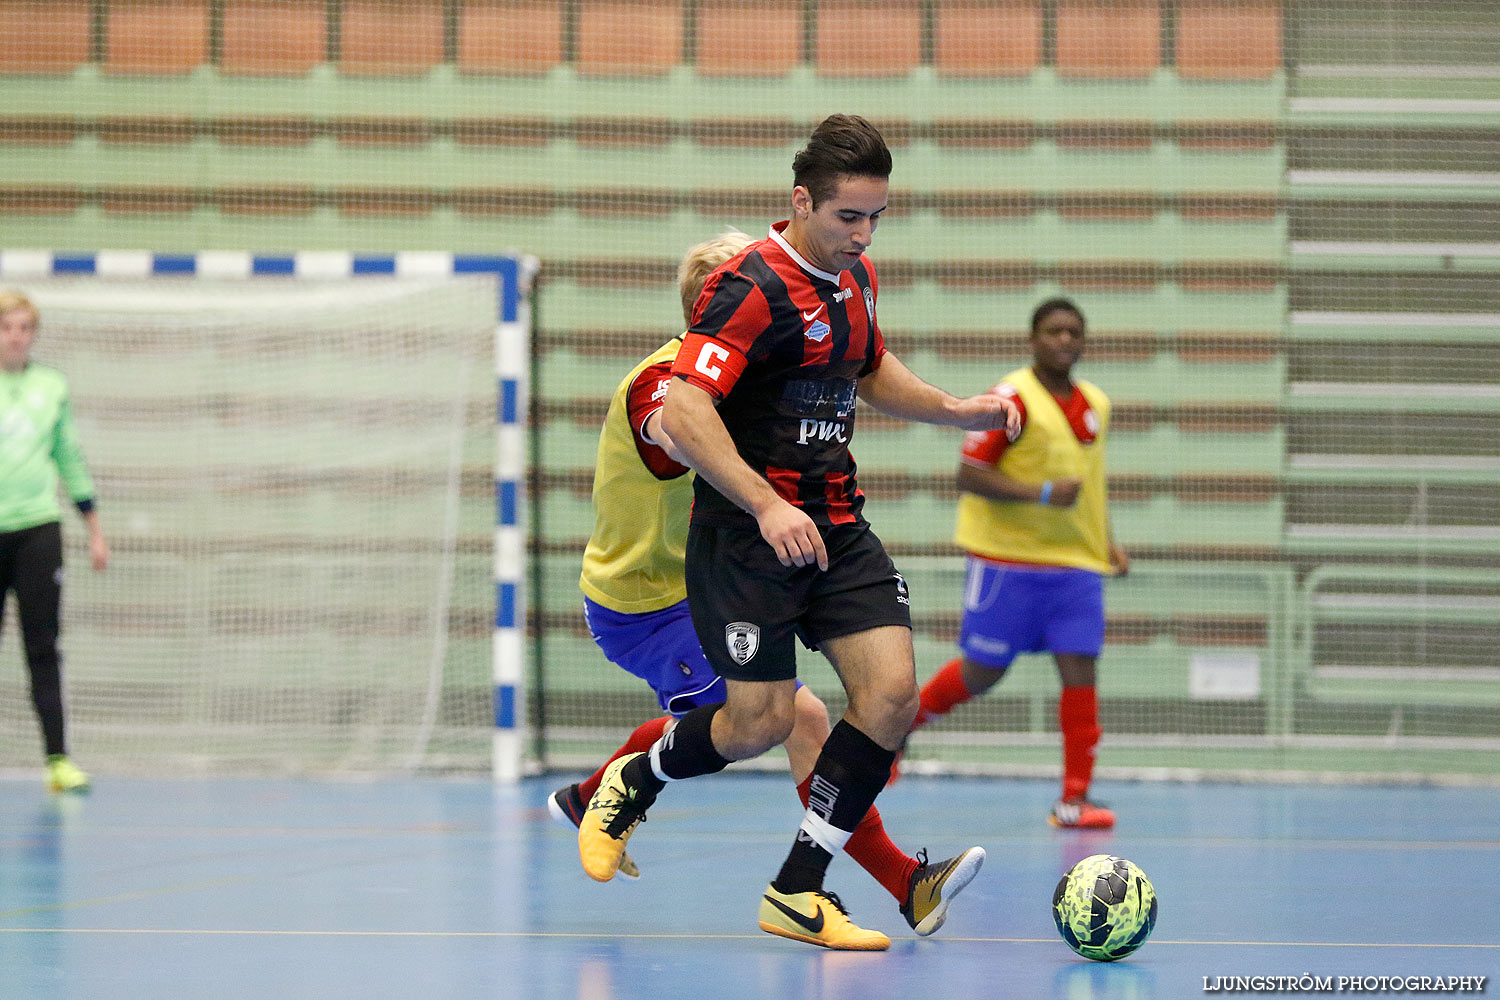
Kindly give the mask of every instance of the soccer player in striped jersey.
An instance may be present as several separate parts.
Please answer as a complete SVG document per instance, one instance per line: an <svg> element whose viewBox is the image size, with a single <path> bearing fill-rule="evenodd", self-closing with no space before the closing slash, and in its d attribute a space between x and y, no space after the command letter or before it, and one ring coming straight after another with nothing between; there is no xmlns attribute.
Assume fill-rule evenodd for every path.
<svg viewBox="0 0 1500 1000"><path fill-rule="evenodd" d="M660 424L662 406L671 382L671 368L683 338L678 335L635 366L614 391L601 433L593 483L595 526L586 547L580 581L590 633L611 661L647 682L668 714L641 725L609 760L585 781L558 789L548 800L549 813L560 823L577 827L609 764L626 754L649 749L680 717L695 708L725 701L725 685L703 654L688 611L684 573L684 552L693 493L691 472ZM985 854L975 847L952 859L929 864L924 851L909 857L886 834L879 812L872 806L855 829L846 851L894 897L904 917L919 935L930 935L943 924L951 899L973 878ZM784 746L803 807L808 803L813 766L830 729L826 705L800 682L794 696L795 724ZM690 249L679 268L679 288L687 320L709 273L753 242L743 233L729 232ZM639 877L639 869L627 853L620 856L618 871L627 878Z"/></svg>
<svg viewBox="0 0 1500 1000"><path fill-rule="evenodd" d="M30 299L18 292L0 292L0 601L9 590L15 593L35 712L39 720L46 756L45 781L54 792L87 792L90 779L67 755L60 659L57 646L62 573L61 509L58 498L59 477L88 528L91 563L95 571L105 570L110 553L94 505L94 488L81 452L73 419L67 381L61 371L32 362L30 355L38 331L39 311Z"/></svg>
<svg viewBox="0 0 1500 1000"><path fill-rule="evenodd" d="M1103 575L1125 575L1130 561L1110 533L1105 462L1111 402L1099 388L1071 373L1084 348L1085 320L1078 307L1068 299L1051 299L1033 312L1030 337L1034 364L1009 373L992 391L1017 403L1023 424L1016 432L973 432L965 436L958 478L961 492L954 540L969 553L959 657L946 664L924 685L914 729L988 690L1001 680L1018 653L1052 651L1062 683L1058 714L1063 750L1062 791L1048 819L1058 827L1110 828L1115 824L1114 812L1088 799L1100 728L1096 690L1096 664L1104 639Z"/></svg>
<svg viewBox="0 0 1500 1000"><path fill-rule="evenodd" d="M697 474L686 551L687 600L699 642L725 687L724 704L694 708L646 752L623 756L608 768L580 824L580 860L594 877L609 878L643 814L668 782L715 772L786 741L796 723L795 638L829 656L849 696L849 708L824 742L809 782L809 803L787 859L760 900L759 927L770 933L839 950L885 950L887 935L856 926L823 881L830 860L846 847L886 780L918 705L907 586L861 513L864 501L850 450L856 395L889 415L975 430L1005 427L1018 416L1012 403L990 393L961 400L920 380L886 349L877 320L876 269L864 254L887 203L891 157L879 131L862 118L837 114L821 122L793 162L792 217L711 274L695 306L662 413L662 427Z"/></svg>

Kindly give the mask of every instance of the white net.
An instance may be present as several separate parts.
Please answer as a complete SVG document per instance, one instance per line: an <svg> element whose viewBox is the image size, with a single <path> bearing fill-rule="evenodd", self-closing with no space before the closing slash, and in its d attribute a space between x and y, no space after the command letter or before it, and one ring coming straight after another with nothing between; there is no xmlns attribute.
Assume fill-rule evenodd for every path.
<svg viewBox="0 0 1500 1000"><path fill-rule="evenodd" d="M66 511L67 561L63 625L70 750L95 769L338 771L481 768L488 766L491 505L495 294L494 281L441 279L260 280L55 278L24 283L43 316L34 359L62 370L70 380L79 431L98 489L100 515L115 552L106 573L91 574L81 531ZM12 627L0 680L0 763L34 763L40 752Z"/></svg>

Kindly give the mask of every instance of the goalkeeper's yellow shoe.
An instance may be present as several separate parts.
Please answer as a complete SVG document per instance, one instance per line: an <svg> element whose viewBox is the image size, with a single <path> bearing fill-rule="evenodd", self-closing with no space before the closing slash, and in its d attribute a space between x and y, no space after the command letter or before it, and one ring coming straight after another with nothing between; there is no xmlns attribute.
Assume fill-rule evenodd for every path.
<svg viewBox="0 0 1500 1000"><path fill-rule="evenodd" d="M761 901L759 912L759 928L769 933L835 950L882 951L889 949L890 939L883 933L858 927L849 918L846 909L836 895L823 889L797 893L781 893L773 886L768 887Z"/></svg>
<svg viewBox="0 0 1500 1000"><path fill-rule="evenodd" d="M579 845L580 859L586 874L597 881L610 881L621 867L627 841L634 830L646 818L645 810L655 796L649 797L642 790L628 785L622 774L625 765L642 754L634 753L619 757L607 767L597 789L579 823Z"/></svg>
<svg viewBox="0 0 1500 1000"><path fill-rule="evenodd" d="M48 757L45 771L47 787L54 792L86 793L91 788L87 774L70 761L66 755L58 754Z"/></svg>
<svg viewBox="0 0 1500 1000"><path fill-rule="evenodd" d="M918 935L927 936L938 930L944 922L951 901L974 878L986 857L983 848L975 846L952 858L932 864L928 863L925 849L918 854L918 866L910 877L907 896L900 908L901 913Z"/></svg>

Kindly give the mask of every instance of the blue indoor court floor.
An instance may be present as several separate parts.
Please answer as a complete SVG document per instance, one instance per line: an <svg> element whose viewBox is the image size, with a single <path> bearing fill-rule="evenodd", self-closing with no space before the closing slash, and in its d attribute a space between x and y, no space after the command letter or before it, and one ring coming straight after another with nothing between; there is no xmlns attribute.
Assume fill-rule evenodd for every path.
<svg viewBox="0 0 1500 1000"><path fill-rule="evenodd" d="M1111 833L1057 832L1042 822L1053 785L1037 781L910 777L880 796L887 827L909 852L925 846L934 860L979 843L989 859L932 939L910 933L890 896L846 858L837 859L828 879L859 921L893 936L889 953L834 953L764 935L755 926L756 903L789 844L801 811L785 776L737 772L670 787L630 843L644 879L595 884L580 872L574 837L547 818L544 798L570 775L539 778L509 790L478 780L164 780L101 776L89 798L49 797L35 775L0 777L0 999L63 1000L362 998L366 1000L769 998L1043 998L1136 1000L1224 995L1219 977L1332 977L1359 977L1486 976L1485 993L1500 992L1500 788L1103 783L1095 791L1122 815ZM1059 941L1050 917L1051 892L1062 870L1093 852L1129 856L1152 877L1162 903L1154 937L1130 959L1106 966L1079 959ZM1407 988L1360 995L1418 995Z"/></svg>

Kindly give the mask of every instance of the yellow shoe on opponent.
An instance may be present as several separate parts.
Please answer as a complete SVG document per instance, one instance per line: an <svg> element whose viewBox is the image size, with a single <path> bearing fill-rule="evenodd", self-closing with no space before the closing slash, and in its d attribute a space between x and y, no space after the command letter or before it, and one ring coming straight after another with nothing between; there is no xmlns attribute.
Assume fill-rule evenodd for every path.
<svg viewBox="0 0 1500 1000"><path fill-rule="evenodd" d="M610 881L620 869L627 841L634 830L645 818L645 809L650 803L640 790L628 785L621 773L627 763L643 754L636 753L623 756L611 763L602 776L599 786L579 822L579 845L580 859L586 874L597 881Z"/></svg>

